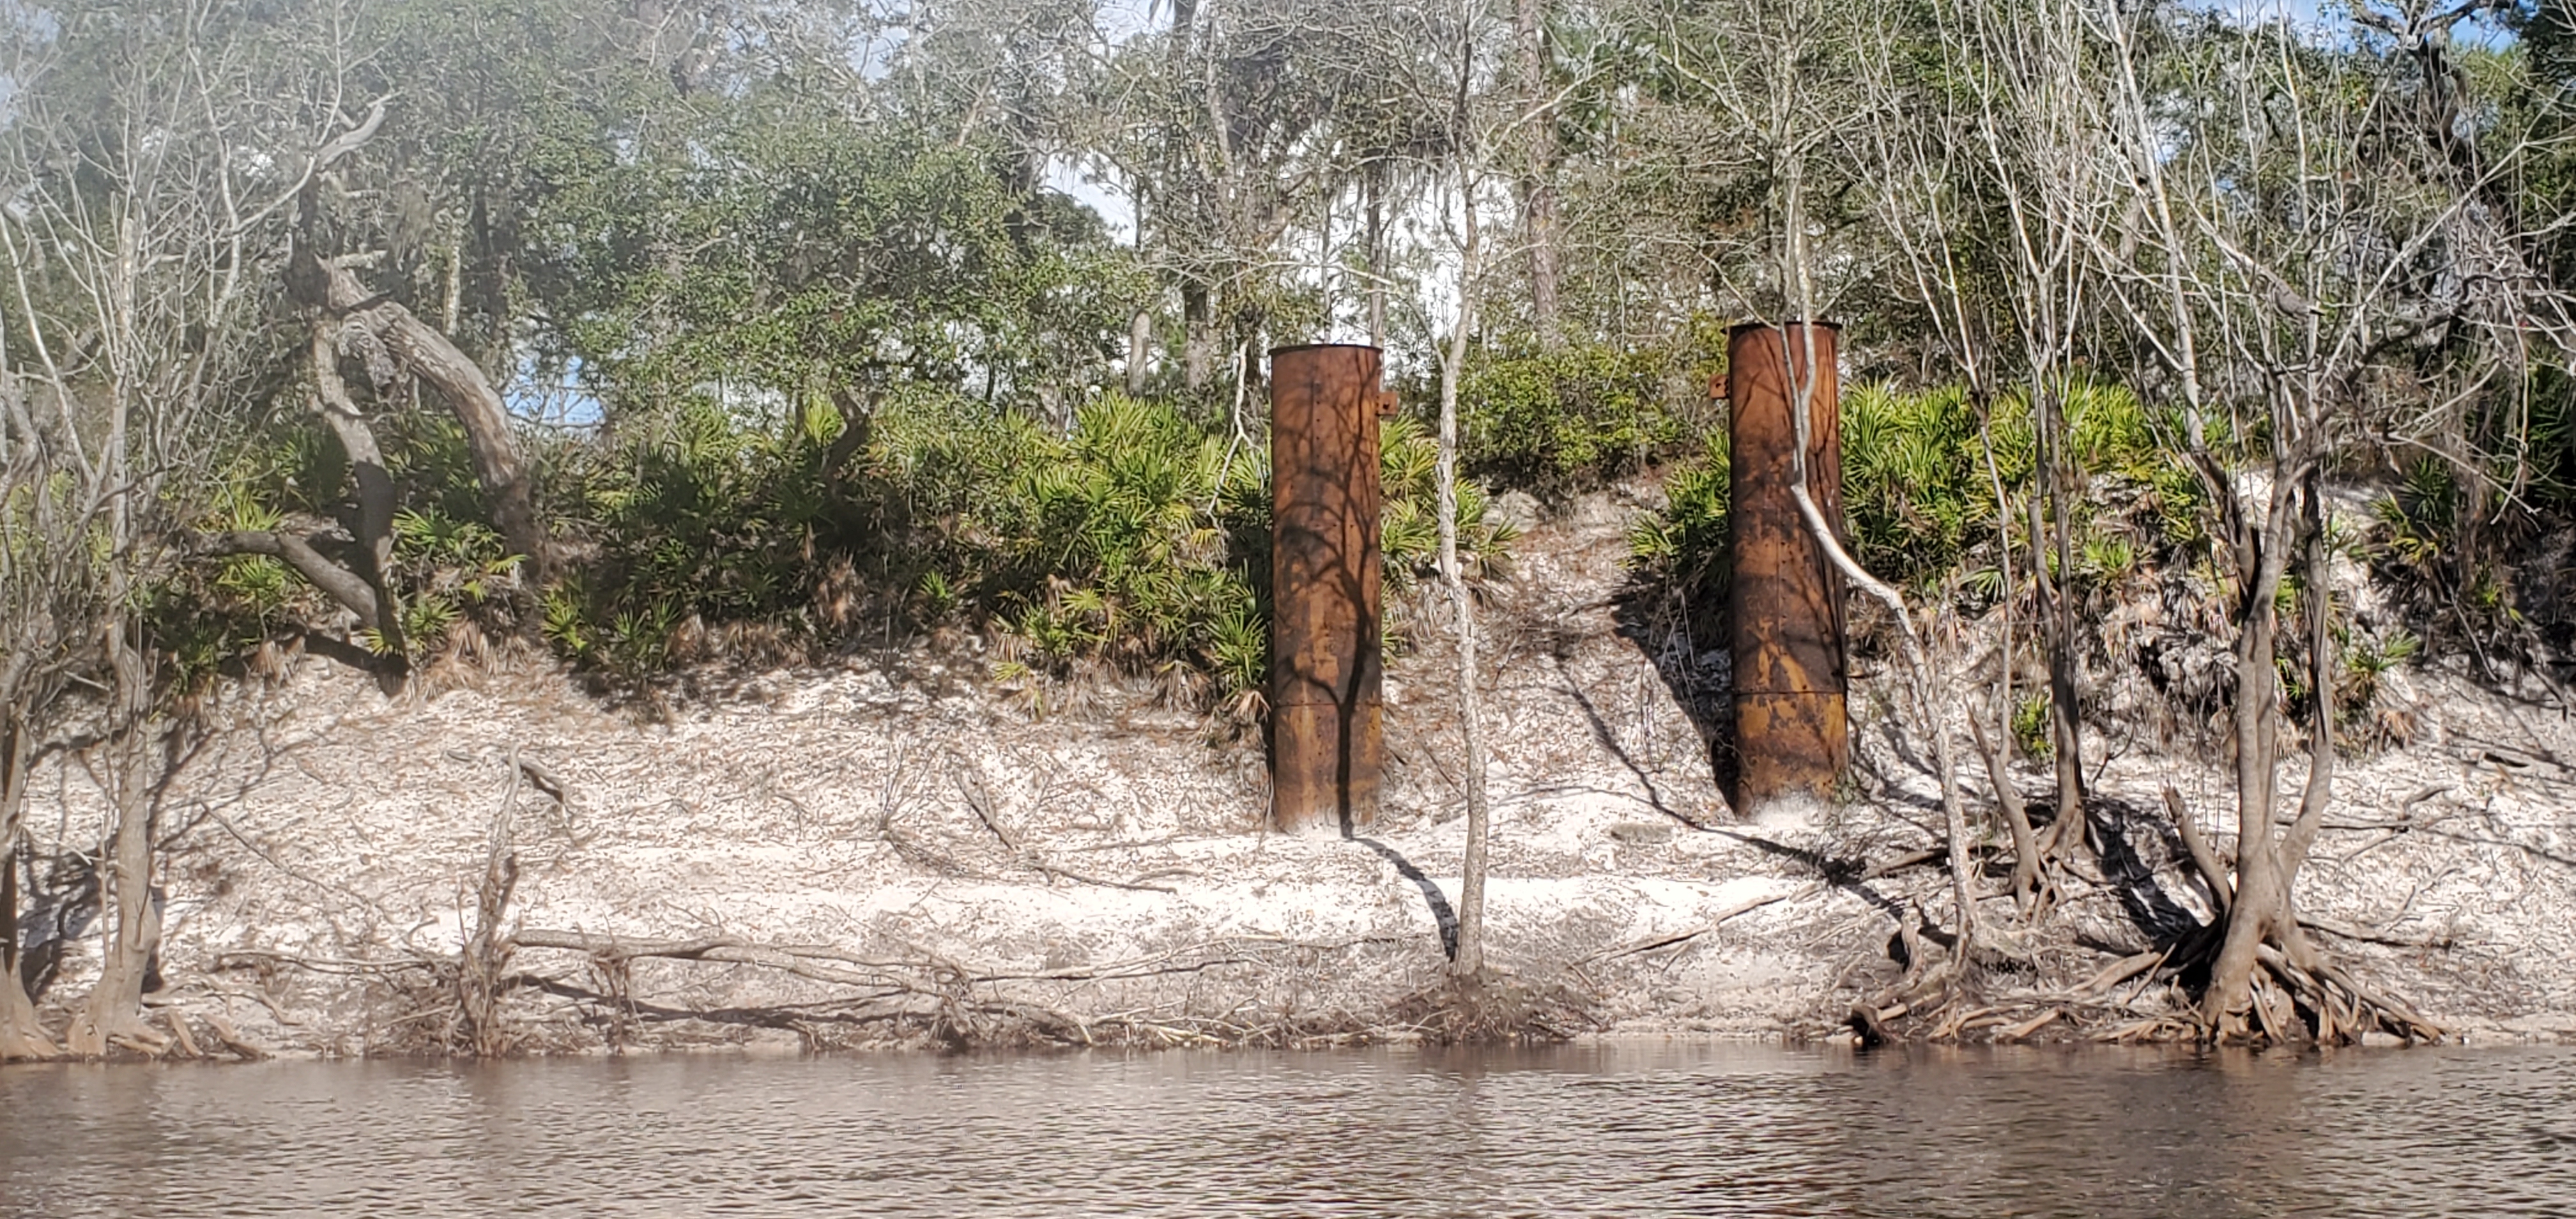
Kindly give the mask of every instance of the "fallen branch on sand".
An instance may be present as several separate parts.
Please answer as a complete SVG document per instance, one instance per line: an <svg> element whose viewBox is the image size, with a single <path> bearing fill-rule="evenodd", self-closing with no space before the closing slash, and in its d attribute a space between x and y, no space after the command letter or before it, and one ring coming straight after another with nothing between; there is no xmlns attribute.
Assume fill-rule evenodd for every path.
<svg viewBox="0 0 2576 1219"><path fill-rule="evenodd" d="M1086 1018L1061 1008L992 990L1002 983L1097 983L1197 973L1220 968L1283 965L1283 960L1399 943L1400 937L1373 936L1326 942L1248 935L1200 942L1155 954L1089 966L1035 971L977 970L931 952L905 959L881 959L820 945L763 944L732 936L654 938L548 929L522 929L509 938L513 949L582 952L608 977L623 978L632 961L649 959L751 966L857 990L844 998L816 1003L699 1008L664 1008L621 993L596 993L569 980L522 973L518 982L574 1001L612 1003L626 1015L664 1021L691 1020L790 1028L817 1046L828 1045L824 1025L909 1024L934 1040L954 1045L1020 1042L1202 1044L1309 1044L1402 1035L1404 1031L1345 1011L1278 1013L1269 1018L1126 1012Z"/></svg>
<svg viewBox="0 0 2576 1219"><path fill-rule="evenodd" d="M1756 909L1781 902L1806 898L1822 890L1825 882L1815 882L1804 886L1744 902L1722 911L1691 930L1648 938L1617 947L1596 952L1574 962L1578 966L1635 955L1685 943L1712 932L1731 919Z"/></svg>

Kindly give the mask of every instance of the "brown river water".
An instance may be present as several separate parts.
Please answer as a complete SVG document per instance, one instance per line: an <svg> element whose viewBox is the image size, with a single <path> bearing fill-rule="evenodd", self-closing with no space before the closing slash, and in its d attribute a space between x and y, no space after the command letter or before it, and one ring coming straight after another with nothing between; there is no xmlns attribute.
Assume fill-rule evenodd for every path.
<svg viewBox="0 0 2576 1219"><path fill-rule="evenodd" d="M1878 1052L1653 1042L1528 1050L795 1057L708 1055L458 1065L404 1062L276 1063L251 1066L22 1066L0 1070L0 1216L1659 1216L2576 1216L2576 1049L2449 1049L2258 1055L2036 1048Z"/></svg>

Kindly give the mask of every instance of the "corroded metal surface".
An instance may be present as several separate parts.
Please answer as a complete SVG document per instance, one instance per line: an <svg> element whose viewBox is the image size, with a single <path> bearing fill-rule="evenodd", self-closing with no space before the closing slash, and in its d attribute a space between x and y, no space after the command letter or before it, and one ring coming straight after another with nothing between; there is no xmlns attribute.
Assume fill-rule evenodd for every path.
<svg viewBox="0 0 2576 1219"><path fill-rule="evenodd" d="M1750 812L1783 795L1830 795L1847 765L1844 583L1802 522L1793 494L1797 385L1808 376L1807 342L1815 343L1808 453L1809 491L1832 528L1842 528L1836 327L1828 323L1750 324L1734 327L1729 336L1731 578L1728 603L1734 678L1735 760L1732 799L1738 811Z"/></svg>
<svg viewBox="0 0 2576 1219"><path fill-rule="evenodd" d="M1365 345L1319 345L1276 349L1271 353L1273 509L1271 674L1271 748L1274 825L1283 832L1369 826L1377 813L1382 755L1380 724L1381 664L1379 420L1381 352Z"/></svg>

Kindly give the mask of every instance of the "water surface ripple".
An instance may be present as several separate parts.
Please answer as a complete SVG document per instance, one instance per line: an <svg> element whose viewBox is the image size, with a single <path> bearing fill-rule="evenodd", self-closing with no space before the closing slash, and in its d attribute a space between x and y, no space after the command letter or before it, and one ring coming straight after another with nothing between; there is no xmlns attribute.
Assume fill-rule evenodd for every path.
<svg viewBox="0 0 2576 1219"><path fill-rule="evenodd" d="M671 1057L455 1065L387 1062L219 1067L15 1067L0 1072L0 1214L11 1216L1540 1216L2001 1216L2576 1216L2576 1049L2411 1050L2304 1056L2034 1049L1877 1053L1719 1045L1623 1044L1538 1050L1019 1056Z"/></svg>

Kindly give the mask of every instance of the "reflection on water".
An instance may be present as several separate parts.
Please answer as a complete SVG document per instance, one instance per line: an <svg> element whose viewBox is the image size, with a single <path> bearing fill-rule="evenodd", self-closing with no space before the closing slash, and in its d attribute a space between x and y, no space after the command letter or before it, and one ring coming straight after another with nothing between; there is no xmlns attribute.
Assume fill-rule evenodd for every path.
<svg viewBox="0 0 2576 1219"><path fill-rule="evenodd" d="M458 1066L399 1063L13 1068L0 1072L0 1214L40 1216L401 1215L831 1215L1975 1216L2576 1215L2576 1050L2411 1050L2304 1056L2031 1049L1879 1053L1658 1043L1544 1050L784 1059L705 1056Z"/></svg>

